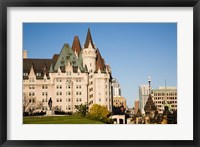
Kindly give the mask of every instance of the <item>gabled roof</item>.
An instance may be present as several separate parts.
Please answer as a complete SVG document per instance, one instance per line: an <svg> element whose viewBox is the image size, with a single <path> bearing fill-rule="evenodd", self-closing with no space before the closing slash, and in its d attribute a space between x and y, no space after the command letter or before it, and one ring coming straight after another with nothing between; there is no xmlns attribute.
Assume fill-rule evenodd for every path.
<svg viewBox="0 0 200 147"><path fill-rule="evenodd" d="M84 46L84 48L88 48L90 41L92 46L94 49L95 47L93 43L90 31L89 27L88 30L86 40Z"/></svg>
<svg viewBox="0 0 200 147"><path fill-rule="evenodd" d="M81 46L78 36L75 36L74 39L72 46L72 50L78 54L79 55L81 50Z"/></svg>
<svg viewBox="0 0 200 147"><path fill-rule="evenodd" d="M83 72L84 72L84 68L82 66L82 62L80 62L72 49L69 45L70 44L64 44L64 45L60 53L57 61L54 67L54 70L57 71L58 71L58 68L62 66L66 66L69 61L71 65L77 67Z"/></svg>

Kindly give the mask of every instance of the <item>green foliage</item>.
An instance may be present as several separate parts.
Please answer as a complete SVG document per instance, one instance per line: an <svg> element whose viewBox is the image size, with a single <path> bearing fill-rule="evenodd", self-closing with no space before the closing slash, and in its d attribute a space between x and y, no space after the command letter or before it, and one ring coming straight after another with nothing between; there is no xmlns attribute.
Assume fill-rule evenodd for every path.
<svg viewBox="0 0 200 147"><path fill-rule="evenodd" d="M110 113L105 106L102 106L97 104L93 104L89 110L88 118L89 117L91 119L97 120L105 123L111 123L111 120L109 119Z"/></svg>
<svg viewBox="0 0 200 147"><path fill-rule="evenodd" d="M88 111L88 108L86 104L85 105L81 104L82 105L75 105L76 110L77 108L77 113L81 115L83 117L85 117Z"/></svg>

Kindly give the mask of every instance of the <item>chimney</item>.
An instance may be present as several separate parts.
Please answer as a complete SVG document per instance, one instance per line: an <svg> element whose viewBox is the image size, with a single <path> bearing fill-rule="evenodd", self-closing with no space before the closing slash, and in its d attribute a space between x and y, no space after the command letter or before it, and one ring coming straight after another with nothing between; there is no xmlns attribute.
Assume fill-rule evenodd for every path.
<svg viewBox="0 0 200 147"><path fill-rule="evenodd" d="M27 59L27 55L28 51L27 50L23 50L23 59Z"/></svg>

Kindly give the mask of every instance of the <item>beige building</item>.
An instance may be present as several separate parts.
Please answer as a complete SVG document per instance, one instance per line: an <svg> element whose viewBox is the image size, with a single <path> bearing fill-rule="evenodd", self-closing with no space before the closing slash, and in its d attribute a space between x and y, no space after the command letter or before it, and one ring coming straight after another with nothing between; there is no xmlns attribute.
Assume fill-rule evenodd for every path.
<svg viewBox="0 0 200 147"><path fill-rule="evenodd" d="M134 104L135 111L135 113L136 115L139 109L139 100L135 100L135 106Z"/></svg>
<svg viewBox="0 0 200 147"><path fill-rule="evenodd" d="M168 105L171 112L172 111L177 110L177 88L175 87L170 87L166 86L168 87L159 87L159 89L156 89L152 90L152 96L154 103L156 106L159 113L163 113L164 107L166 105Z"/></svg>
<svg viewBox="0 0 200 147"><path fill-rule="evenodd" d="M60 54L54 54L51 59L33 59L27 58L27 51L23 52L24 57L23 62L23 89L24 111L35 110L40 106L42 107L39 110L47 111L48 107L48 102L50 98L53 100L52 107L54 110L58 110L68 112L75 112L75 105L86 104L90 107L93 104L98 104L106 106L111 112L112 108L111 71L109 66L105 64L105 62L101 55L99 51L94 44L91 35L89 28L84 46L85 47L81 47L80 42L78 36L75 36L72 46L68 44L64 44L61 50Z"/></svg>
<svg viewBox="0 0 200 147"><path fill-rule="evenodd" d="M118 107L124 106L125 109L126 107L126 99L124 97L120 96L117 96L113 97L113 106Z"/></svg>

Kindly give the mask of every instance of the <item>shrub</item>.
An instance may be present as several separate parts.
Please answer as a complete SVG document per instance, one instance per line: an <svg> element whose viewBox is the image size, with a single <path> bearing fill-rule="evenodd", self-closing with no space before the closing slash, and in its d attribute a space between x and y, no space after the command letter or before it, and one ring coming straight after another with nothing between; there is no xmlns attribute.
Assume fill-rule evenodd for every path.
<svg viewBox="0 0 200 147"><path fill-rule="evenodd" d="M110 113L105 106L102 106L97 104L93 104L89 110L88 118L95 120L96 120L106 123L111 123L113 122L109 119Z"/></svg>

